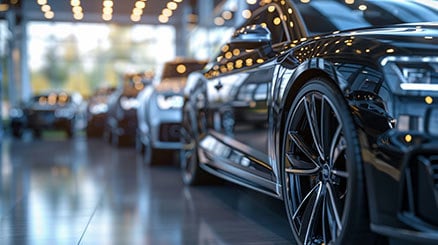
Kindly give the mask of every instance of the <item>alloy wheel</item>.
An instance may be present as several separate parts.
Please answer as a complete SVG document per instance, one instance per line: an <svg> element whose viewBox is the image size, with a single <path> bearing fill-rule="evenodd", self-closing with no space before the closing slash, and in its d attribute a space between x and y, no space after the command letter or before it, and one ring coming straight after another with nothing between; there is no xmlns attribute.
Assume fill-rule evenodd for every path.
<svg viewBox="0 0 438 245"><path fill-rule="evenodd" d="M345 113L340 111L336 97L314 89L308 86L301 94L296 101L288 121L285 139L284 177L285 193L285 199L290 222L296 239L303 244L335 244L345 228L344 221L347 213L346 208L351 190L349 189L350 167L347 153L348 149L346 129L343 118Z"/></svg>

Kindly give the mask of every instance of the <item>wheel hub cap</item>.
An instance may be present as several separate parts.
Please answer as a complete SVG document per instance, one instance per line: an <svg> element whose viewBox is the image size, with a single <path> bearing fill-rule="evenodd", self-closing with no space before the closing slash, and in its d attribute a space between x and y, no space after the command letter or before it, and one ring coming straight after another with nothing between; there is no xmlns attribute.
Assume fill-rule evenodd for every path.
<svg viewBox="0 0 438 245"><path fill-rule="evenodd" d="M331 169L329 165L328 164L324 164L322 168L322 173L321 171L322 176L322 180L325 182L329 181L331 173Z"/></svg>

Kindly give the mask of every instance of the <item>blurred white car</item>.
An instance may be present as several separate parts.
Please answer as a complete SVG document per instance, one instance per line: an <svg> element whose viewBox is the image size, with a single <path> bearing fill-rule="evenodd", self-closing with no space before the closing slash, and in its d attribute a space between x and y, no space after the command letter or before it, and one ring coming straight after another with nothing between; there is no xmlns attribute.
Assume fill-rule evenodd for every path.
<svg viewBox="0 0 438 245"><path fill-rule="evenodd" d="M145 163L150 165L163 163L164 156L171 156L174 152L167 152L181 149L180 136L180 131L182 116L181 109L184 103L183 92L189 74L194 71L201 70L206 64L206 62L192 59L178 59L165 63L161 73L153 86L150 86L141 91L137 98L139 102L139 106L137 113L138 124L136 145L137 150L143 154L143 158Z"/></svg>

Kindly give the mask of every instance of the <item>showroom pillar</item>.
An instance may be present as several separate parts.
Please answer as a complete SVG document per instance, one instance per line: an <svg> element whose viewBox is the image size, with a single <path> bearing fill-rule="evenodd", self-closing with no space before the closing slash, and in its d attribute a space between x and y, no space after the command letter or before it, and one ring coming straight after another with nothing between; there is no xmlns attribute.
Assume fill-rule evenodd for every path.
<svg viewBox="0 0 438 245"><path fill-rule="evenodd" d="M188 17L190 13L190 5L185 2L183 2L182 9L183 10L179 17L181 19L174 25L175 29L175 48L176 56L179 57L183 57L187 56L187 44L188 44L187 40L189 37L188 22Z"/></svg>
<svg viewBox="0 0 438 245"><path fill-rule="evenodd" d="M16 9L10 9L6 16L10 35L8 39L8 45L7 49L8 55L7 66L8 80L8 91L9 101L11 105L16 105L21 100L29 98L31 93L29 70L27 63L28 58L27 45L27 22L21 15L19 18Z"/></svg>
<svg viewBox="0 0 438 245"><path fill-rule="evenodd" d="M213 26L213 20L214 4L212 0L204 0L202 1L197 1L197 5L198 11L197 9L198 15L198 25L204 27L208 28Z"/></svg>

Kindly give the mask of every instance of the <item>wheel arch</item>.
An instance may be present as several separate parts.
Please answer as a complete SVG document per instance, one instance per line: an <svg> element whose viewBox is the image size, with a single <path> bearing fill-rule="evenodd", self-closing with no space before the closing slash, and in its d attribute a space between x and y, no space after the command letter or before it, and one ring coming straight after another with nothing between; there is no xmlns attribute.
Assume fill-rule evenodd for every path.
<svg viewBox="0 0 438 245"><path fill-rule="evenodd" d="M341 92L344 85L344 83L339 81L339 79L334 76L332 72L322 68L318 67L312 67L305 70L301 70L300 72L295 72L293 76L289 80L288 85L283 95L283 99L281 107L282 109L280 117L280 134L284 133L285 127L285 119L292 105L293 100L300 90L306 83L312 79L320 77L324 78L339 89L339 92ZM301 69L296 69L298 71Z"/></svg>
<svg viewBox="0 0 438 245"><path fill-rule="evenodd" d="M281 169L281 157L283 153L281 145L282 143L282 139L281 135L285 134L286 120L290 109L291 109L294 98L296 97L300 90L306 83L315 78L323 78L333 85L334 88L338 89L339 93L345 98L348 90L347 82L336 72L336 68L332 62L324 60L320 58L312 59L305 62L296 67L291 77L288 79L286 88L282 94L281 106L281 111L279 115L279 119L280 121L276 139L277 150L278 168ZM280 193L282 199L284 197L284 193ZM348 104L347 99L345 102ZM281 182L279 178L279 183Z"/></svg>

